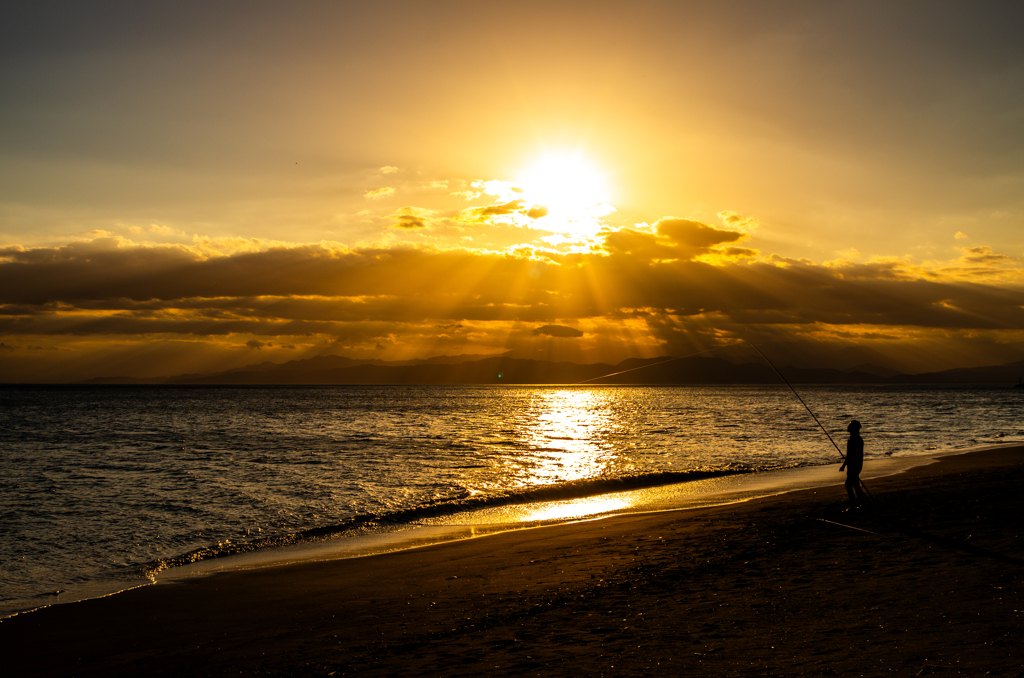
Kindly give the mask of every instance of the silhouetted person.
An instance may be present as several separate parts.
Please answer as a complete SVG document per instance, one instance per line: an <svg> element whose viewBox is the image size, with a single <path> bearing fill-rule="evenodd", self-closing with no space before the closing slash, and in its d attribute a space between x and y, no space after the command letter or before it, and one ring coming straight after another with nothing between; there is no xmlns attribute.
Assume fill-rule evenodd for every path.
<svg viewBox="0 0 1024 678"><path fill-rule="evenodd" d="M846 429L850 434L847 444L847 450L846 457L839 471L847 470L847 478L845 486L848 493L851 505L855 507L864 502L867 498L861 486L860 474L863 467L864 453L864 442L860 435L861 423L853 419Z"/></svg>

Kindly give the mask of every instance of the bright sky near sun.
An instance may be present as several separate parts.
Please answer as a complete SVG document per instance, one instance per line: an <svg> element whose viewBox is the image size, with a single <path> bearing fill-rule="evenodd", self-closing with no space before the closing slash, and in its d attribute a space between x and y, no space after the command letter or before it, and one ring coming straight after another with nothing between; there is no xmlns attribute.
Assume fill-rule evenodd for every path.
<svg viewBox="0 0 1024 678"><path fill-rule="evenodd" d="M844 351L856 360L916 371L1024 358L1024 53L1019 2L524 2L322 2L13 2L0 7L0 382L117 375L154 376L329 354L394 359L474 352L591 361L675 354L749 336L796 363L816 355L824 366Z"/></svg>

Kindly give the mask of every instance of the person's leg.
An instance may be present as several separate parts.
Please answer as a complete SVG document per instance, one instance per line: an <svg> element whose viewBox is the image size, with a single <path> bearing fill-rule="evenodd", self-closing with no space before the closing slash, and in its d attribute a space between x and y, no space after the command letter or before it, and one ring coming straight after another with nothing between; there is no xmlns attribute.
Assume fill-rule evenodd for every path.
<svg viewBox="0 0 1024 678"><path fill-rule="evenodd" d="M851 474L848 474L845 487L848 494L851 506L858 506L858 496L855 492L855 487L859 492L859 479Z"/></svg>
<svg viewBox="0 0 1024 678"><path fill-rule="evenodd" d="M861 482L858 475L855 479L854 483L854 487L858 498L861 503L865 503L867 501L868 497L864 490Z"/></svg>

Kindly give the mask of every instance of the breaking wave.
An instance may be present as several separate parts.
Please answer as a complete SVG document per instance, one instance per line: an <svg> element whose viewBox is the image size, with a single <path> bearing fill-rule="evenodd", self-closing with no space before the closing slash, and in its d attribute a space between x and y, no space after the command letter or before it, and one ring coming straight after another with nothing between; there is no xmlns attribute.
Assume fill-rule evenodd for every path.
<svg viewBox="0 0 1024 678"><path fill-rule="evenodd" d="M422 520L446 516L488 508L577 499L610 493L643 489L733 475L755 473L809 465L805 462L796 464L756 467L734 464L719 468L701 468L677 471L666 471L581 480L509 490L488 495L474 494L467 490L453 497L449 497L407 509L357 515L340 522L282 535L260 538L242 543L223 542L173 557L160 559L144 566L144 573L149 579L165 569L219 557L360 533L384 526L412 525Z"/></svg>

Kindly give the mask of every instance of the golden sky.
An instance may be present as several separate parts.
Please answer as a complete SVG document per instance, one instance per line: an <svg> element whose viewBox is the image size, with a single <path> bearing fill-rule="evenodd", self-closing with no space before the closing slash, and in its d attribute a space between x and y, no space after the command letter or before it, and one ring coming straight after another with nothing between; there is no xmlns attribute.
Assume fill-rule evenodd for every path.
<svg viewBox="0 0 1024 678"><path fill-rule="evenodd" d="M791 363L812 355L824 367L844 348L917 372L1024 358L1024 50L1019 3L750 2L635 3L327 2L5 3L0 12L0 381L171 375L331 353L391 360L468 353L592 361L686 353L745 337L774 348Z"/></svg>

